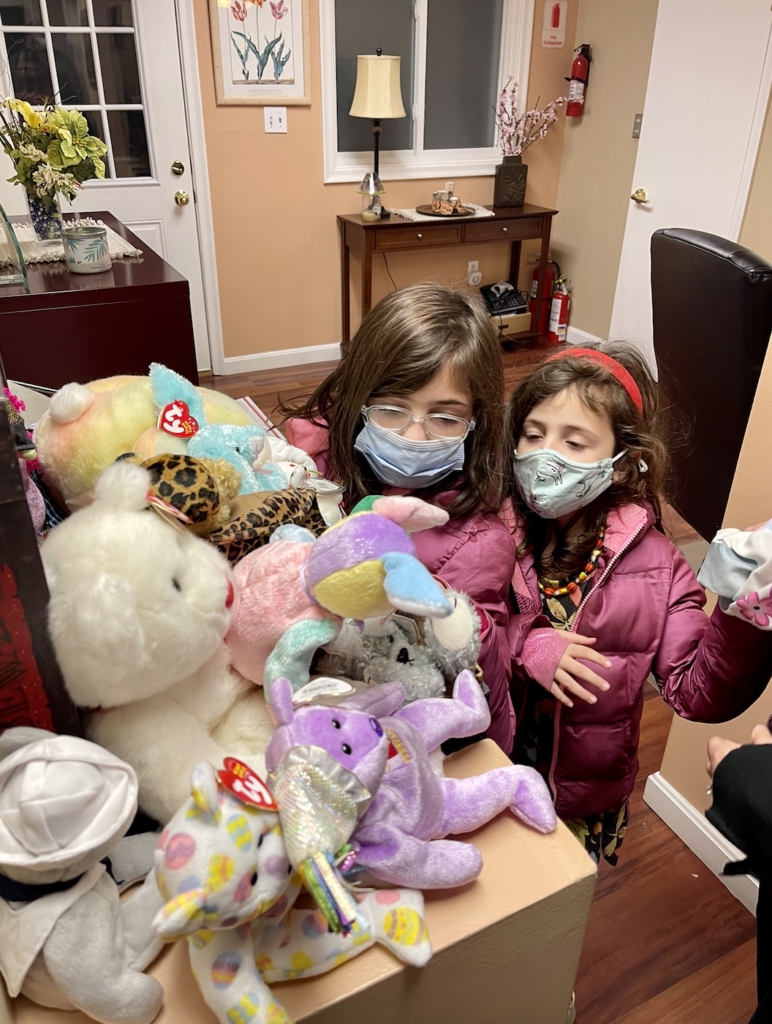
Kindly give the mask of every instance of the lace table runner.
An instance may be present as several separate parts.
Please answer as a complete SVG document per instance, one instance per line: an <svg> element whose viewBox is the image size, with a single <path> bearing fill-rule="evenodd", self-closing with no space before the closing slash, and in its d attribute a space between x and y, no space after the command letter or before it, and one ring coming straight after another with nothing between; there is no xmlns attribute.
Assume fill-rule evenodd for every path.
<svg viewBox="0 0 772 1024"><path fill-rule="evenodd" d="M65 261L62 241L40 243L36 238L33 226L27 223L17 223L13 225L26 264ZM92 218L81 217L78 221L65 221L65 227L69 224L78 224L82 226L101 226L106 228L109 252L113 259L142 256L143 251L135 247L103 222ZM0 266L13 265L8 245L3 239L0 243Z"/></svg>
<svg viewBox="0 0 772 1024"><path fill-rule="evenodd" d="M465 202L464 206L475 211L473 216L469 216L461 218L455 217L445 217L429 216L418 213L415 208L409 209L400 209L390 208L390 212L410 221L419 222L433 222L437 223L443 220L449 221L464 220L468 220L487 217L494 217L495 213L482 206Z"/></svg>

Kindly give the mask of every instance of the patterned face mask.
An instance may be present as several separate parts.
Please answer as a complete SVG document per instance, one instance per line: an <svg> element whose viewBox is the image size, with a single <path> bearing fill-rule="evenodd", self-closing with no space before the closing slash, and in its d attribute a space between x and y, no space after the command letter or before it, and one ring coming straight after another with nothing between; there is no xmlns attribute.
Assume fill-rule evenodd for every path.
<svg viewBox="0 0 772 1024"><path fill-rule="evenodd" d="M589 463L577 462L551 449L543 448L522 455L514 454L514 471L521 494L528 507L543 518L553 519L570 514L588 505L612 484L614 463L626 453L621 451L616 457Z"/></svg>

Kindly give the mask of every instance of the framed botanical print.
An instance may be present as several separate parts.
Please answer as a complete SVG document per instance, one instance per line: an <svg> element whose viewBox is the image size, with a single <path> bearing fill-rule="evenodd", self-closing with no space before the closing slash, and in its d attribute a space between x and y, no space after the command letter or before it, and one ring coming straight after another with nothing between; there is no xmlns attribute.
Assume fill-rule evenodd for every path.
<svg viewBox="0 0 772 1024"><path fill-rule="evenodd" d="M309 0L209 0L217 103L221 105L310 105L309 34Z"/></svg>

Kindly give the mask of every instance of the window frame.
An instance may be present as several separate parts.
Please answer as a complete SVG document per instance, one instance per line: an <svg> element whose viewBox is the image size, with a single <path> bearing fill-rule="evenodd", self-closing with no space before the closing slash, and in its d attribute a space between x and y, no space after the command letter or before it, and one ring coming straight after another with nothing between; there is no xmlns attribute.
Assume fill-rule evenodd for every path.
<svg viewBox="0 0 772 1024"><path fill-rule="evenodd" d="M414 57L416 93L412 111L409 97L403 97L408 117L413 116L413 150L381 151L380 168L382 177L388 180L402 180L432 178L454 178L493 174L501 159L497 131L494 146L474 149L428 150L423 149L427 28L422 26L416 33ZM372 170L372 152L338 152L335 9L335 0L319 0L324 183L360 182L367 171ZM504 0L504 6L499 70L499 92L510 75L520 84L520 96L527 95L535 0ZM414 0L415 20L428 27L428 0Z"/></svg>

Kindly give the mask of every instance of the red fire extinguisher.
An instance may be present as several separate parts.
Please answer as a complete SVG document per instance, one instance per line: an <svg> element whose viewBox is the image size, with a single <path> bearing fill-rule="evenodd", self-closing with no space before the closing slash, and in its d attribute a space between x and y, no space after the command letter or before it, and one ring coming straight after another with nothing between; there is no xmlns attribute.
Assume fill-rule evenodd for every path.
<svg viewBox="0 0 772 1024"><path fill-rule="evenodd" d="M531 314L531 322L533 326L538 322L538 333L543 336L547 334L550 306L552 296L554 288L555 279L560 277L560 266L552 259L547 265L545 276L545 281L542 296L541 311L537 322L536 302L540 273L540 267L536 267L533 272L531 285L529 309Z"/></svg>
<svg viewBox="0 0 772 1024"><path fill-rule="evenodd" d="M579 48L574 51L576 55L573 62L569 86L568 101L566 108L566 117L581 117L585 100L585 95L589 74L589 67L592 60L589 44L582 44Z"/></svg>
<svg viewBox="0 0 772 1024"><path fill-rule="evenodd" d="M549 324L549 330L547 339L550 344L561 344L565 342L570 308L570 295L567 288L567 281L560 277L551 302Z"/></svg>

